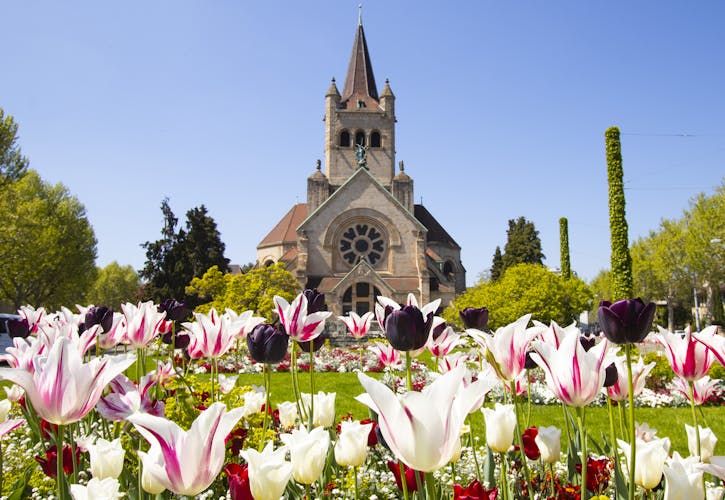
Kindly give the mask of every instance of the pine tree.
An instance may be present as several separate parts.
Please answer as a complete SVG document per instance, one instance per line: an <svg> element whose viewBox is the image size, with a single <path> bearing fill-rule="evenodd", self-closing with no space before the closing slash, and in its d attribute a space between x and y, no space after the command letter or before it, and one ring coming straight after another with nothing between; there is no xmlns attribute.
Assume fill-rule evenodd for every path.
<svg viewBox="0 0 725 500"><path fill-rule="evenodd" d="M542 251L540 239L533 223L526 220L523 216L515 220L512 219L508 221L507 242L504 248L504 253L502 257L502 273L511 266L521 263L538 264L542 264L545 257Z"/></svg>
<svg viewBox="0 0 725 500"><path fill-rule="evenodd" d="M496 281L500 278L503 271L503 265L502 254L499 246L497 246L494 253L492 265L491 270L491 281Z"/></svg>

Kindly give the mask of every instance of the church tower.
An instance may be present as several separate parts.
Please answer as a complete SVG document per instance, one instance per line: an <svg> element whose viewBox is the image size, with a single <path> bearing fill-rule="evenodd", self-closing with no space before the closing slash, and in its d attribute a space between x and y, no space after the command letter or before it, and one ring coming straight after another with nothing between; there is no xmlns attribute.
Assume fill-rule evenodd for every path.
<svg viewBox="0 0 725 500"><path fill-rule="evenodd" d="M359 167L359 161L356 156L357 144L365 147L366 167L375 178L390 191L394 174L395 160L395 116L394 107L395 97L387 81L380 95L377 89L361 19L360 17L342 93L340 94L334 78L326 95L325 124L325 173L332 192L354 174Z"/></svg>

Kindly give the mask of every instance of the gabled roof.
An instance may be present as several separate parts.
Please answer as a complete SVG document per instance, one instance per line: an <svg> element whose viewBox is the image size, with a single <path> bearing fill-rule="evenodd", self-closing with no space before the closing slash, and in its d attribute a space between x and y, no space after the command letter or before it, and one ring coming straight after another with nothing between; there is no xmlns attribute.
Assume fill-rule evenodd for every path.
<svg viewBox="0 0 725 500"><path fill-rule="evenodd" d="M414 207L414 212L415 218L427 228L427 242L434 242L441 243L460 249L460 247L450 235L445 230L441 225L423 205L417 204Z"/></svg>
<svg viewBox="0 0 725 500"><path fill-rule="evenodd" d="M368 107L372 107L373 104L377 105L379 98L373 72L362 24L360 21L357 29L342 95L342 103L351 100L362 100ZM350 106L349 109L356 107Z"/></svg>
<svg viewBox="0 0 725 500"><path fill-rule="evenodd" d="M298 203L293 206L283 217L277 224L258 245L260 247L285 243L292 243L297 241L296 229L299 225L307 216L307 205L303 203Z"/></svg>
<svg viewBox="0 0 725 500"><path fill-rule="evenodd" d="M365 168L358 168L355 173L351 176L331 194L328 198L303 220L300 223L296 229L301 229L314 215L321 211L344 193L353 182L361 176L365 176L386 198L390 200L392 205L396 206L417 226L421 229L425 230L426 226L415 216L406 209L397 198L396 198Z"/></svg>

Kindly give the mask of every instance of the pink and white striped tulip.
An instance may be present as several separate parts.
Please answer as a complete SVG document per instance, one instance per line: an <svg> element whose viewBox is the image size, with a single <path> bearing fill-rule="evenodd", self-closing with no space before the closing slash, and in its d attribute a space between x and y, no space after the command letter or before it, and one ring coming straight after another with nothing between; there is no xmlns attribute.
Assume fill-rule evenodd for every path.
<svg viewBox="0 0 725 500"><path fill-rule="evenodd" d="M693 333L693 338L702 343L709 348L712 355L719 361L721 365L725 366L725 336L719 335L716 327L712 326L700 332Z"/></svg>
<svg viewBox="0 0 725 500"><path fill-rule="evenodd" d="M538 321L534 320L532 321L535 327L539 329L539 339L545 343L552 345L558 348L564 338L570 334L581 335L579 328L573 323L563 328L554 321L551 321L550 325L548 326Z"/></svg>
<svg viewBox="0 0 725 500"><path fill-rule="evenodd" d="M253 330L255 326L266 322L265 318L253 316L253 311L249 310L245 311L238 315L235 311L226 307L224 316L227 321L237 329L236 336L244 340L249 332Z"/></svg>
<svg viewBox="0 0 725 500"><path fill-rule="evenodd" d="M83 363L83 356L69 338L59 338L51 348L47 357L37 356L33 362L33 373L17 368L0 368L0 380L9 380L24 388L35 411L44 419L51 423L62 425L78 421L94 408L101 396L103 391L113 378L133 364L135 357L131 355L92 358L88 363Z"/></svg>
<svg viewBox="0 0 725 500"><path fill-rule="evenodd" d="M468 361L469 361L469 357L467 353L462 352L458 351L460 352L455 352L443 357L438 360L438 371L441 373L446 373L450 371L459 366L465 366Z"/></svg>
<svg viewBox="0 0 725 500"><path fill-rule="evenodd" d="M19 307L18 314L27 321L31 336L32 335L36 335L40 325L44 322L47 314L43 307L35 308L32 306L28 305Z"/></svg>
<svg viewBox="0 0 725 500"><path fill-rule="evenodd" d="M126 321L126 328L125 341L133 348L137 349L146 347L159 335L160 331L164 324L166 313L164 312L159 313L156 306L152 301L135 304L128 303L121 305L122 310Z"/></svg>
<svg viewBox="0 0 725 500"><path fill-rule="evenodd" d="M613 385L607 388L607 392L610 398L614 401L625 401L628 397L628 375L626 362L626 358L622 357L616 357L614 362L617 372L617 379ZM641 356L636 363L632 364L632 371L633 389L635 397L641 393L645 386L646 378L655 366L655 361L645 365Z"/></svg>
<svg viewBox="0 0 725 500"><path fill-rule="evenodd" d="M392 453L410 468L425 472L432 472L448 464L457 451L458 442L466 417L478 400L475 394L467 394L466 398L458 397L466 371L463 367L459 367L438 378L422 392L410 391L399 397L382 383L362 373L358 373L358 377L366 392L356 397L357 400L377 413L380 430Z"/></svg>
<svg viewBox="0 0 725 500"><path fill-rule="evenodd" d="M152 374L144 376L138 386L123 374L119 374L110 383L111 392L98 401L96 408L103 418L112 421L121 421L126 419L129 415L140 412L147 413L158 416L164 416L165 402L158 400L152 400L150 396L150 390L156 381Z"/></svg>
<svg viewBox="0 0 725 500"><path fill-rule="evenodd" d="M385 367L397 368L401 365L402 361L399 351L395 350L390 344L379 342L374 342L373 345L369 346L368 350L376 354Z"/></svg>
<svg viewBox="0 0 725 500"><path fill-rule="evenodd" d="M693 382L694 396L694 401L695 405L703 405L708 399L716 394L716 390L719 386L722 380L718 379L712 379L707 375ZM675 377L672 382L674 388L689 400L691 396L690 393L690 387L688 381L678 377Z"/></svg>
<svg viewBox="0 0 725 500"><path fill-rule="evenodd" d="M310 314L307 313L307 298L301 293L290 304L283 298L279 296L274 296L275 311L278 315L281 323L289 336L298 342L307 342L315 339L321 334L324 328L325 321L332 313L328 311L321 311Z"/></svg>
<svg viewBox="0 0 725 500"><path fill-rule="evenodd" d="M579 340L579 335L572 334L565 337L562 341L558 349L540 341L531 342L534 351L531 355L532 359L544 370L548 387L564 404L575 407L584 407L594 400L603 388L606 367L614 360L617 349L610 349L608 340L604 340L586 352Z"/></svg>
<svg viewBox="0 0 725 500"><path fill-rule="evenodd" d="M426 346L432 355L438 358L446 356L456 347L462 343L463 341L458 333L455 333L452 327L448 326L443 331L438 337L434 339L432 334L429 338Z"/></svg>
<svg viewBox="0 0 725 500"><path fill-rule="evenodd" d="M340 320L345 324L353 338L360 339L368 333L374 313L370 311L360 316L351 310L347 316L338 316L339 321Z"/></svg>
<svg viewBox="0 0 725 500"><path fill-rule="evenodd" d="M225 404L217 402L212 404L195 419L188 431L184 431L175 423L166 419L147 414L137 413L131 415L127 418L151 445L149 451L142 457L144 473L148 473L152 481L179 495L196 496L210 486L220 472L225 460L225 439L242 416L243 408L237 408L227 412Z"/></svg>
<svg viewBox="0 0 725 500"><path fill-rule="evenodd" d="M239 318L235 321L228 315L220 316L215 309L211 307L209 314L193 313L196 321L192 323L187 322L182 325L189 333L190 340L188 348L188 353L192 359L207 358L218 358L226 354L234 344L239 333L243 327Z"/></svg>
<svg viewBox="0 0 725 500"><path fill-rule="evenodd" d="M0 438L18 427L24 423L24 419L14 419L6 420L12 405L9 399L5 399L0 402Z"/></svg>
<svg viewBox="0 0 725 500"><path fill-rule="evenodd" d="M701 341L696 340L693 336L690 328L687 328L685 335L674 334L659 326L659 333L654 335L656 339L664 348L664 353L676 375L688 381L695 381L706 375L715 360L711 350ZM716 326L711 326L699 333L699 338L705 340L716 332Z"/></svg>
<svg viewBox="0 0 725 500"><path fill-rule="evenodd" d="M530 342L541 333L539 327L527 328L531 315L527 314L510 324L496 330L493 336L485 335L473 339L486 346L486 359L493 368L500 379L505 382L510 382L516 379L525 369L526 357Z"/></svg>

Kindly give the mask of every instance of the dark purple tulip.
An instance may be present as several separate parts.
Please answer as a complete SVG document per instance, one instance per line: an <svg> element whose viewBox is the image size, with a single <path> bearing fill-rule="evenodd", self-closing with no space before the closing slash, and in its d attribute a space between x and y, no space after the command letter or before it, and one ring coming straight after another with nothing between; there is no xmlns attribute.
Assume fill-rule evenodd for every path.
<svg viewBox="0 0 725 500"><path fill-rule="evenodd" d="M530 370L535 368L539 366L538 365L533 359L531 355L533 351L527 351L526 356L524 367L525 369Z"/></svg>
<svg viewBox="0 0 725 500"><path fill-rule="evenodd" d="M618 301L613 304L607 301L600 302L598 313L599 322L607 339L616 344L629 344L642 342L649 332L651 328L656 308L653 302L646 304L639 298Z"/></svg>
<svg viewBox="0 0 725 500"><path fill-rule="evenodd" d="M110 331L113 326L113 310L105 306L93 306L86 312L84 324L86 330L97 324L101 325L102 331L105 333Z"/></svg>
<svg viewBox="0 0 725 500"><path fill-rule="evenodd" d="M597 337L594 335L581 335L579 341L580 339L580 343L586 352L587 351L588 351L595 346Z"/></svg>
<svg viewBox="0 0 725 500"><path fill-rule="evenodd" d="M329 338L329 334L324 331L321 334L311 341L301 342L297 343L302 351L302 352L309 353L310 351L310 344L312 344L312 351L315 352L319 351L324 345L326 340Z"/></svg>
<svg viewBox="0 0 725 500"><path fill-rule="evenodd" d="M177 301L173 299L167 299L162 302L157 308L158 312L166 312L166 319L173 321L180 321L184 319L188 316L189 311L185 304Z"/></svg>
<svg viewBox="0 0 725 500"><path fill-rule="evenodd" d="M184 349L188 346L190 342L190 338L188 334L176 332L175 339L172 331L166 333L161 336L162 342L169 345L174 341L174 349Z"/></svg>
<svg viewBox="0 0 725 500"><path fill-rule="evenodd" d="M443 333L448 326L446 322L444 321L443 321L433 328L431 334L433 340L437 340L439 336Z"/></svg>
<svg viewBox="0 0 725 500"><path fill-rule="evenodd" d="M259 324L247 336L247 344L251 357L257 362L270 364L282 361L285 357L287 351L289 340L289 336L281 330L270 324Z"/></svg>
<svg viewBox="0 0 725 500"><path fill-rule="evenodd" d="M27 319L23 318L11 318L7 320L8 334L12 338L20 337L21 338L27 338L30 334L30 327Z"/></svg>
<svg viewBox="0 0 725 500"><path fill-rule="evenodd" d="M310 314L326 310L325 298L324 294L318 292L317 289L305 289L303 293L307 300L307 314Z"/></svg>
<svg viewBox="0 0 725 500"><path fill-rule="evenodd" d="M616 366L613 362L605 369L605 379L603 387L611 387L617 382L618 378L618 374Z"/></svg>
<svg viewBox="0 0 725 500"><path fill-rule="evenodd" d="M375 426L375 431L374 431L377 438L379 444L380 444L385 448L389 450L390 449L382 434L379 424Z"/></svg>
<svg viewBox="0 0 725 500"><path fill-rule="evenodd" d="M486 329L489 315L489 310L485 307L477 308L467 307L458 313L466 328L471 328L481 330Z"/></svg>
<svg viewBox="0 0 725 500"><path fill-rule="evenodd" d="M396 350L405 352L419 349L423 347L427 341L430 331L433 315L431 315L429 320L425 321L422 312L416 307L411 305L407 305L397 310L392 310L388 315L386 307L385 330L385 335L390 343Z"/></svg>

